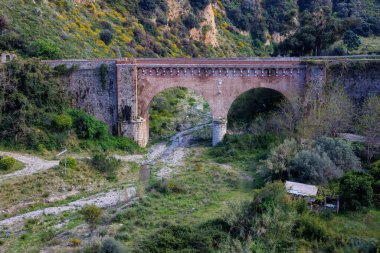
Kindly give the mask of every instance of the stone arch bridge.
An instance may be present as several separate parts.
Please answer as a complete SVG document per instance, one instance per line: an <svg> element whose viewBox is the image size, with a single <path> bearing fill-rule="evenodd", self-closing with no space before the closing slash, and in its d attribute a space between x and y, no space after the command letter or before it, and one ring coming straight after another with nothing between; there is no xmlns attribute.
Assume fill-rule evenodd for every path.
<svg viewBox="0 0 380 253"><path fill-rule="evenodd" d="M76 70L61 80L68 88L73 98L73 104L85 110L108 123L114 134L124 135L133 138L140 146L145 146L149 138L149 105L155 95L168 88L175 87L184 87L194 90L208 102L213 116L213 146L221 141L226 133L227 123L227 116L230 106L237 97L248 90L256 88L269 88L279 92L288 98L301 94L307 83L318 93L326 82L326 67L322 64L307 64L300 58L235 58L213 59L167 59L163 58L151 59L138 59L110 60L71 60L45 61L52 66L65 65L70 69L77 65ZM375 91L380 86L378 75Z"/></svg>

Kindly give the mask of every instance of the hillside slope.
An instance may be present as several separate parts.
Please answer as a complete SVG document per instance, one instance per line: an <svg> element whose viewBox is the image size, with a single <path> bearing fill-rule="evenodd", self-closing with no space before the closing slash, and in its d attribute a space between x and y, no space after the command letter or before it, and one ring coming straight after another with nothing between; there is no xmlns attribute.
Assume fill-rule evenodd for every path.
<svg viewBox="0 0 380 253"><path fill-rule="evenodd" d="M15 51L27 57L32 56L48 59L61 58L83 58L148 57L200 57L263 56L272 54L315 54L312 47L304 51L304 45L316 44L325 50L339 39L345 30L352 29L359 35L367 37L380 35L379 1L371 0L316 0L312 1L256 0L185 0L181 1L177 0L1 0L0 5L0 50ZM313 31L313 25L321 27L318 22L323 21L335 29L332 37L324 30ZM319 41L328 38L333 38L323 44L318 45ZM311 19L316 24L305 22ZM318 37L325 34L326 38ZM277 48L278 43L282 51Z"/></svg>

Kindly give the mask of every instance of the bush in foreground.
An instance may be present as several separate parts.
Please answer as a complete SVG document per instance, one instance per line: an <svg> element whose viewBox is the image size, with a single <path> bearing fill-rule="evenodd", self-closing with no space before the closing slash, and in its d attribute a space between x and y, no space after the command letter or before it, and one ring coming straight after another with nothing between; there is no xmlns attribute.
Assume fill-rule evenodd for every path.
<svg viewBox="0 0 380 253"><path fill-rule="evenodd" d="M373 191L372 187L373 181L373 177L370 175L363 172L348 172L341 178L340 183L340 189L342 196L343 203L342 207L346 210L358 210L372 206L373 198Z"/></svg>
<svg viewBox="0 0 380 253"><path fill-rule="evenodd" d="M100 222L101 218L102 218L103 210L100 208L94 205L87 205L89 206L85 206L78 212L83 215L83 217L88 224L92 232Z"/></svg>
<svg viewBox="0 0 380 253"><path fill-rule="evenodd" d="M107 155L102 153L98 153L93 156L91 160L91 163L94 168L105 175L108 180L116 180L116 174L121 165L121 161L117 159L112 157L108 157Z"/></svg>
<svg viewBox="0 0 380 253"><path fill-rule="evenodd" d="M6 171L12 169L15 164L16 164L16 160L12 157L4 157L0 159L0 170L2 170Z"/></svg>
<svg viewBox="0 0 380 253"><path fill-rule="evenodd" d="M107 238L103 239L101 247L99 251L99 253L123 253L127 252L126 249L122 243L115 240L114 238L110 237L105 237Z"/></svg>
<svg viewBox="0 0 380 253"><path fill-rule="evenodd" d="M67 157L66 160L66 167L70 169L75 170L79 167L78 166L77 160L71 157ZM65 166L65 159L61 159L63 160L60 160L59 165L61 166Z"/></svg>

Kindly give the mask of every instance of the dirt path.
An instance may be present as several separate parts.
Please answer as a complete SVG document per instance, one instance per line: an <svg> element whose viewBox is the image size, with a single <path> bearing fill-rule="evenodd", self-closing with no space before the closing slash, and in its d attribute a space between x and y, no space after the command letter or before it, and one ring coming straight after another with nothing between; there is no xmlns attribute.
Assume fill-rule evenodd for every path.
<svg viewBox="0 0 380 253"><path fill-rule="evenodd" d="M3 175L0 176L0 182L11 178L31 175L42 171L47 170L58 165L60 161L48 161L37 157L11 152L4 152L0 151L0 156L7 156L12 157L21 162L24 163L25 167L24 169L11 173Z"/></svg>
<svg viewBox="0 0 380 253"><path fill-rule="evenodd" d="M181 165L186 154L186 147L188 147L192 138L192 133L210 124L201 124L195 127L179 132L171 138L171 142L168 146L164 143L153 145L145 160L143 156L138 155L128 156L114 156L118 159L126 161L134 161L148 165L152 165L160 162L163 167L156 173L156 177L161 178L167 178L176 173L175 168ZM0 221L0 227L10 226L12 224L21 222L27 219L36 218L44 215L61 213L65 211L73 211L78 210L84 206L93 204L99 207L104 208L127 202L137 197L136 187L132 186L128 188L123 190L110 190L112 191L96 194L85 199L75 201L63 206L46 208L8 218ZM11 156L20 161L26 164L26 168L17 172L0 177L0 182L5 178L30 175L37 172L48 169L54 166L58 165L58 161L46 161L39 158L12 153L0 152L0 155Z"/></svg>
<svg viewBox="0 0 380 253"><path fill-rule="evenodd" d="M6 219L0 221L0 227L6 227L11 225L15 223L21 222L25 220L39 217L43 215L47 215L51 214L55 215L67 211L71 211L78 210L87 205L95 205L99 207L104 208L127 202L131 200L137 196L136 188L132 186L126 189L122 190L115 190L108 192L104 193L100 193L80 200L75 201L63 206L46 208L39 210L34 211L19 215Z"/></svg>
<svg viewBox="0 0 380 253"><path fill-rule="evenodd" d="M205 127L211 126L209 123L204 123L188 129L179 132L173 136L170 140L169 147L164 143L160 143L153 146L149 154L145 164L150 165L154 165L161 162L162 168L154 174L158 179L169 178L175 174L176 174L176 170L179 166L183 165L183 159L187 153L186 149L190 144L193 137L193 133Z"/></svg>

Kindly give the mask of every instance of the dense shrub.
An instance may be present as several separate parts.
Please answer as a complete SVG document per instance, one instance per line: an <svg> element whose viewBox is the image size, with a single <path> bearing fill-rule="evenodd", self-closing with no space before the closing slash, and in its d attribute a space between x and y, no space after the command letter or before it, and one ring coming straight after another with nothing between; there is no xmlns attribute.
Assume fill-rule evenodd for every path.
<svg viewBox="0 0 380 253"><path fill-rule="evenodd" d="M325 137L322 137L315 140L306 142L301 145L294 140L285 140L284 143L272 149L267 159L262 161L260 168L263 173L269 173L272 180L277 179L285 180L288 179L294 179L298 181L318 184L321 183L326 183L331 180L339 179L345 172L350 171L360 170L361 166L359 160L354 153L348 143L342 140Z"/></svg>
<svg viewBox="0 0 380 253"><path fill-rule="evenodd" d="M268 134L253 135L251 134L233 135L226 134L223 141L209 151L209 154L214 157L221 162L227 162L234 161L243 160L254 155L260 154L260 151L265 151L271 147L271 146L276 144L280 141L280 137L272 134Z"/></svg>
<svg viewBox="0 0 380 253"><path fill-rule="evenodd" d="M267 159L262 162L261 169L266 170L271 174L272 179L279 179L283 180L287 179L291 177L291 171L293 163L293 160L300 148L300 146L295 139L286 139L283 143L276 147L271 150L269 154Z"/></svg>
<svg viewBox="0 0 380 253"><path fill-rule="evenodd" d="M71 116L66 114L61 114L63 115L54 115L52 122L55 129L55 130L60 131L66 131L73 127L73 120Z"/></svg>
<svg viewBox="0 0 380 253"><path fill-rule="evenodd" d="M158 1L154 0L141 0L139 1L139 5L143 10L150 11L154 11L156 7L156 2Z"/></svg>
<svg viewBox="0 0 380 253"><path fill-rule="evenodd" d="M304 213L297 222L295 230L298 237L307 239L311 241L316 240L320 241L321 240L325 241L330 239L331 237L330 233L323 223L318 217L319 216L308 214L310 213Z"/></svg>
<svg viewBox="0 0 380 253"><path fill-rule="evenodd" d="M91 230L94 230L101 220L103 211L102 209L94 205L87 205L89 206L84 206L79 212L83 217L85 221L89 224Z"/></svg>
<svg viewBox="0 0 380 253"><path fill-rule="evenodd" d="M189 14L183 21L184 25L189 29L195 28L199 28L199 21L193 14Z"/></svg>
<svg viewBox="0 0 380 253"><path fill-rule="evenodd" d="M94 117L82 111L76 110L75 111L71 111L70 114L72 116L74 120L74 126L76 130L76 132L79 138L88 139L101 139L107 136L108 136L108 127L105 123L98 120Z"/></svg>
<svg viewBox="0 0 380 253"><path fill-rule="evenodd" d="M293 166L292 171L297 174L294 176L302 182L312 183L316 184L323 183L327 183L328 181L340 178L343 174L343 172L335 166L335 165L327 155L326 153L319 153L315 150L302 150L296 155L293 161Z"/></svg>
<svg viewBox="0 0 380 253"><path fill-rule="evenodd" d="M227 234L223 230L223 225L225 224L215 222L214 224L205 224L199 228L193 226L179 225L170 225L158 231L151 236L140 242L138 248L137 252L157 253L162 252L196 252L200 253L209 252L214 252L214 247L222 240L226 238Z"/></svg>
<svg viewBox="0 0 380 253"><path fill-rule="evenodd" d="M61 56L61 52L57 44L47 39L39 39L31 44L31 48L32 56L35 56L42 59L59 59Z"/></svg>
<svg viewBox="0 0 380 253"><path fill-rule="evenodd" d="M9 28L9 21L6 16L0 15L0 33L4 30Z"/></svg>
<svg viewBox="0 0 380 253"><path fill-rule="evenodd" d="M171 180L159 181L158 180L152 183L151 188L156 190L157 192L164 193L187 193L188 191L188 189L174 181L175 180Z"/></svg>
<svg viewBox="0 0 380 253"><path fill-rule="evenodd" d="M114 37L114 35L112 31L107 29L103 29L99 34L99 36L100 40L101 40L107 45L109 45L112 41Z"/></svg>
<svg viewBox="0 0 380 253"><path fill-rule="evenodd" d="M127 252L126 248L124 246L121 242L116 241L114 238L110 237L106 237L106 238L102 240L102 242L100 250L99 249L98 253L123 253Z"/></svg>
<svg viewBox="0 0 380 253"><path fill-rule="evenodd" d="M17 160L12 157L4 157L0 159L0 170L4 170L4 171L12 169L16 162L16 161Z"/></svg>
<svg viewBox="0 0 380 253"><path fill-rule="evenodd" d="M106 176L108 180L116 180L116 174L121 165L121 161L117 159L112 157L108 157L107 155L102 153L94 154L91 160L91 165L97 170L102 173Z"/></svg>
<svg viewBox="0 0 380 253"><path fill-rule="evenodd" d="M357 170L361 168L361 165L358 157L356 156L351 147L346 141L337 138L321 137L316 139L315 143L315 147L321 152L325 152L335 165L344 172L353 170Z"/></svg>
<svg viewBox="0 0 380 253"><path fill-rule="evenodd" d="M66 160L66 167L70 169L75 170L79 167L78 166L77 160L71 157L67 157ZM59 165L61 166L65 166L65 159L61 159Z"/></svg>
<svg viewBox="0 0 380 253"><path fill-rule="evenodd" d="M242 240L246 240L249 238L255 238L255 250L261 252L285 252L293 247L293 243L290 239L292 236L292 231L296 223L297 213L292 203L285 190L284 184L280 182L276 182L268 185L254 193L253 201L241 204L233 204L229 206L224 216L225 220L229 226L231 235Z"/></svg>
<svg viewBox="0 0 380 253"><path fill-rule="evenodd" d="M36 60L24 60L18 59L3 66L3 70L6 74L4 75L6 84L3 95L4 96L0 96L0 141L6 145L30 146L32 138L37 139L38 135L43 135L47 133L36 129L41 122L46 113L62 113L63 108L68 104L67 93L54 76L50 67L42 64Z"/></svg>
<svg viewBox="0 0 380 253"><path fill-rule="evenodd" d="M363 172L348 172L341 178L340 183L340 189L343 203L342 206L344 210L359 210L363 208L369 207L372 205L373 195L373 191L372 187L373 181L373 177L370 175Z"/></svg>
<svg viewBox="0 0 380 253"><path fill-rule="evenodd" d="M380 204L380 160L377 161L371 165L370 171L370 175L374 178L373 190L376 195L377 193L376 201L378 201L377 205L378 204Z"/></svg>
<svg viewBox="0 0 380 253"><path fill-rule="evenodd" d="M190 0L190 3L193 8L197 11L198 10L204 10L207 5L211 3L211 1L209 0Z"/></svg>

